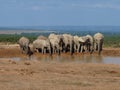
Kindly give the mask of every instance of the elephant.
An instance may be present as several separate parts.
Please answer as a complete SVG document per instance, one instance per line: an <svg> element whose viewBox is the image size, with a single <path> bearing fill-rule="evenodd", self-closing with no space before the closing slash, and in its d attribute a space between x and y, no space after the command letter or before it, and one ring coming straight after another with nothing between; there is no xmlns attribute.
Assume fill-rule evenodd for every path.
<svg viewBox="0 0 120 90"><path fill-rule="evenodd" d="M38 50L41 50L43 54L46 54L46 51L49 50L49 54L52 55L51 50L51 45L49 40L47 39L48 40L40 39L41 38L37 39L34 41L33 42L33 48L34 52L36 50L40 51Z"/></svg>
<svg viewBox="0 0 120 90"><path fill-rule="evenodd" d="M88 35L80 37L76 35L75 37L74 35L74 44L75 52L76 50L79 54L79 51L83 52L84 50L89 51L90 51L92 47L91 48L92 44L92 39L93 41L92 36Z"/></svg>
<svg viewBox="0 0 120 90"><path fill-rule="evenodd" d="M27 54L27 55L31 56L33 53L30 49L29 45L30 43L29 39L25 37L21 37L18 42L19 45L22 52L23 53Z"/></svg>
<svg viewBox="0 0 120 90"><path fill-rule="evenodd" d="M95 43L94 47L95 45L95 50L99 52L97 53L100 54L102 50L103 43L104 39L104 37L102 33L96 33L93 38L94 38L94 45Z"/></svg>
<svg viewBox="0 0 120 90"><path fill-rule="evenodd" d="M80 51L82 54L83 51L87 51L87 47L89 40L89 38L85 36L80 36L82 37L78 37L80 38L78 39L80 43Z"/></svg>
<svg viewBox="0 0 120 90"><path fill-rule="evenodd" d="M39 39L47 40L47 37L46 37L42 35L41 35L36 38Z"/></svg>
<svg viewBox="0 0 120 90"><path fill-rule="evenodd" d="M63 38L64 44L63 48L65 51L66 53L69 49L71 55L73 55L74 51L74 37L72 35L68 34L63 34Z"/></svg>
<svg viewBox="0 0 120 90"><path fill-rule="evenodd" d="M63 41L63 36L62 35L50 34L48 37L50 41L52 48L53 53L56 53L57 52L59 56L60 54L61 53L64 42Z"/></svg>
<svg viewBox="0 0 120 90"><path fill-rule="evenodd" d="M74 51L78 51L76 52L79 53L80 47L79 36L75 35L74 38Z"/></svg>
<svg viewBox="0 0 120 90"><path fill-rule="evenodd" d="M92 54L94 46L94 41L92 36L90 35L86 35L86 36L88 39L87 46L87 50L91 52L89 53Z"/></svg>

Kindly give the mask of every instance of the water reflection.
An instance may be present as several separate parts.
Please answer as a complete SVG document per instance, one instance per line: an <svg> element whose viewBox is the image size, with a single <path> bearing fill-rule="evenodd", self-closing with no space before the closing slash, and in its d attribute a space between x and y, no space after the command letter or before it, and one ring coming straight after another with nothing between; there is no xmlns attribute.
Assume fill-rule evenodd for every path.
<svg viewBox="0 0 120 90"><path fill-rule="evenodd" d="M74 55L72 56L68 55L64 56L66 55L62 56L63 55L59 56L58 55L54 56L44 56L37 58L37 60L44 61L52 61L65 62L74 62L87 63L102 63L103 61L103 57L98 55L98 56L89 55L89 56L84 55L80 56Z"/></svg>
<svg viewBox="0 0 120 90"><path fill-rule="evenodd" d="M30 58L22 58L18 57L8 58L0 58L0 60L5 60L3 59L8 60L14 60L18 61L23 60L36 60L46 62L54 62L52 61L56 62L60 62L61 63L66 62L70 63L68 62L82 63L98 63L113 64L120 64L120 57L107 57L109 56L105 57L107 56L95 55L86 55L88 56L84 55L78 56L79 55L74 55L72 56L68 55L64 55L58 56L60 55L48 56L50 55L46 56L47 55L43 56L45 55L39 57L33 56L29 59Z"/></svg>
<svg viewBox="0 0 120 90"><path fill-rule="evenodd" d="M99 55L94 56L96 55L90 55L86 56L86 55L79 56L73 55L74 56L67 55L69 56L65 55L67 56L59 56L55 55L57 56L48 56L37 58L37 60L43 61L47 62L46 61L52 62L50 61L64 62L68 62L83 63L98 63L113 64L120 64L120 57L111 57Z"/></svg>

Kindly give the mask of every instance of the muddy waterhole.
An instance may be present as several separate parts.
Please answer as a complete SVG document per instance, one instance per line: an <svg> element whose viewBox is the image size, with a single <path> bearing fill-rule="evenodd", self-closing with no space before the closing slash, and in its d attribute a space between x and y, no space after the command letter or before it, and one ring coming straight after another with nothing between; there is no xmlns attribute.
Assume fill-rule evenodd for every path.
<svg viewBox="0 0 120 90"><path fill-rule="evenodd" d="M70 63L68 62L77 63L96 63L111 64L120 64L120 57L109 56L97 55L96 56L92 55L86 55L88 56L84 55L80 56L74 55L72 56L68 55L64 56L60 55L62 56L55 55L55 56L44 55L40 57L32 56L30 58L26 57L22 58L24 57L18 57L4 58L3 57L1 58L0 59L1 60L5 59L6 60L23 61L21 60L37 60L43 62L53 62L62 63L67 62Z"/></svg>
<svg viewBox="0 0 120 90"><path fill-rule="evenodd" d="M67 62L66 63L72 62L73 63L95 63L110 64L119 64L120 66L120 50L118 47L117 49L113 48L104 48L100 56L99 54L98 56L97 52L92 53L94 54L84 53L85 54L78 53L80 54L76 53L71 56L69 53L63 53L59 56L60 55L55 54L51 56L48 54L46 54L36 53L29 58L25 55L23 53L22 55L18 46L14 47L16 46L12 47L12 45L10 48L4 47L0 49L0 60L12 60L16 61L31 60L36 60L42 62L50 62L48 63L52 62L61 63Z"/></svg>

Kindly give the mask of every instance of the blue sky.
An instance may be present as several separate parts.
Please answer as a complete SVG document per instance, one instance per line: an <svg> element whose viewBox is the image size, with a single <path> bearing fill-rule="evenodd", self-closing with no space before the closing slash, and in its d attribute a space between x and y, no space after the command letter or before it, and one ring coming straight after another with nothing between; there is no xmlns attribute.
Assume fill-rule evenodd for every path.
<svg viewBox="0 0 120 90"><path fill-rule="evenodd" d="M45 26L68 25L76 25L74 26L83 25L107 25L120 26L120 0L0 0L0 26Z"/></svg>

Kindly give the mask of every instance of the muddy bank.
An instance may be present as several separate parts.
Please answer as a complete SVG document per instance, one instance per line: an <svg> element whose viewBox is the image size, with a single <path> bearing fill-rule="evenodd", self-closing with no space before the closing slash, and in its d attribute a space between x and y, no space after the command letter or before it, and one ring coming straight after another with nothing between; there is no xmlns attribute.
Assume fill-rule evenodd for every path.
<svg viewBox="0 0 120 90"><path fill-rule="evenodd" d="M0 45L0 57L24 57L27 55L21 54L19 46L16 44L12 44L14 45ZM103 56L120 56L120 48L103 48L103 50L101 54ZM74 53L74 55L80 56L85 55L86 55L86 56L91 54L84 52L86 53ZM34 53L34 55L39 57L40 56L46 56L40 53ZM70 55L70 53L63 53L61 54L62 56L66 55ZM93 52L92 56L93 55L95 55L95 56L99 54L97 52ZM57 54L52 55L54 56ZM50 54L45 54L48 55Z"/></svg>
<svg viewBox="0 0 120 90"><path fill-rule="evenodd" d="M2 88L4 90L119 90L120 88L120 66L118 65L108 64L110 65L100 64L88 64L70 63L64 63L48 62L50 63L37 61L36 60L32 61L19 61L5 60L1 60L0 63L0 88Z"/></svg>

